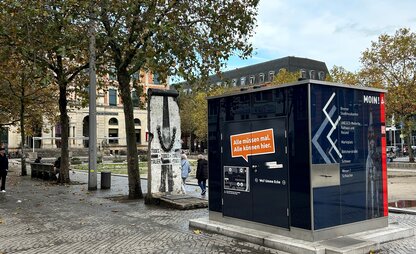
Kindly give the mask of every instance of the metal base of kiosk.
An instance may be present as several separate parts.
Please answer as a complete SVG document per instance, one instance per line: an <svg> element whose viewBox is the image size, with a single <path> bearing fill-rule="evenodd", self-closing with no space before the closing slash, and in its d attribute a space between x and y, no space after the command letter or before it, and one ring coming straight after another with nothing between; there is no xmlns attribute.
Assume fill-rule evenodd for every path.
<svg viewBox="0 0 416 254"><path fill-rule="evenodd" d="M330 239L337 237L361 232L386 227L388 226L388 217L382 217L374 219L332 227L319 230L308 230L292 227L288 231L287 229L254 222L224 216L220 213L209 211L209 220L214 222L215 221L231 225L233 225L266 232L290 237L307 241L318 241Z"/></svg>
<svg viewBox="0 0 416 254"><path fill-rule="evenodd" d="M292 228L288 230L232 218L225 218L219 213L214 213L210 212L209 218L203 218L190 220L190 227L198 228L204 230L228 236L267 247L276 249L290 253L352 253L368 253L379 249L381 243L387 242L414 236L414 229L395 224L385 226L387 219L383 218L372 220L374 224L383 225L382 228L369 230L364 229L364 224L368 227L367 221L363 223L353 223L357 225L344 225L339 227L313 232L301 229ZM343 236L336 236L341 232L345 232L348 230L358 230L360 233L350 234L346 234ZM222 217L221 223L218 219L218 216ZM318 237L323 238L318 241Z"/></svg>

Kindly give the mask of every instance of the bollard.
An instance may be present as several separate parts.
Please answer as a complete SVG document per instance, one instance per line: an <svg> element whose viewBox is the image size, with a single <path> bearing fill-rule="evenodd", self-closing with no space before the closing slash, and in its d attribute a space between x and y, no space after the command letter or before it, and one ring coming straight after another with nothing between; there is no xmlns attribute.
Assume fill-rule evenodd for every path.
<svg viewBox="0 0 416 254"><path fill-rule="evenodd" d="M101 172L101 189L110 189L111 185L111 172Z"/></svg>

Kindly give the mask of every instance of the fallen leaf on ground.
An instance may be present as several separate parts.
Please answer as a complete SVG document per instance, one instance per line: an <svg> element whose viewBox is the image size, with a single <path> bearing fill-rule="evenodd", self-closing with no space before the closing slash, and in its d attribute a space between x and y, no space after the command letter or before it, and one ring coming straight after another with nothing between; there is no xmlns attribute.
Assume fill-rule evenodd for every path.
<svg viewBox="0 0 416 254"><path fill-rule="evenodd" d="M193 232L198 235L202 234L202 231L200 230L194 230Z"/></svg>

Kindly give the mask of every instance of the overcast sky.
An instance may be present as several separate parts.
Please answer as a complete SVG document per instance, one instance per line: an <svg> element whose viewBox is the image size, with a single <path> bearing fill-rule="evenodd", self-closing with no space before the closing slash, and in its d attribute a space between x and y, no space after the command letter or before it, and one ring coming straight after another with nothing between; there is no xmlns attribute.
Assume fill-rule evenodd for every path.
<svg viewBox="0 0 416 254"><path fill-rule="evenodd" d="M228 62L227 70L288 56L294 56L314 59L326 62L328 69L335 65L342 66L348 70L355 71L360 68L360 57L362 52L371 45L371 41L376 41L379 35L385 33L392 35L399 28L407 27L416 33L416 0L303 0L260 0L259 13L255 34L252 40L255 50L252 58L244 61L235 57Z"/></svg>

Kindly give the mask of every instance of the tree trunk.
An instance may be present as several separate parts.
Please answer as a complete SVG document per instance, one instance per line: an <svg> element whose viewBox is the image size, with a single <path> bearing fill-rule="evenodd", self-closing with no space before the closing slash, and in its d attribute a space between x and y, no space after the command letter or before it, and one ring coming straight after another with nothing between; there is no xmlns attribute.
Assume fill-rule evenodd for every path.
<svg viewBox="0 0 416 254"><path fill-rule="evenodd" d="M141 188L140 175L138 165L138 156L136 143L134 121L133 106L131 96L130 81L130 77L127 71L118 70L118 79L123 105L125 120L125 128L127 147L127 160L128 174L129 196L130 199L134 199L143 198L143 194Z"/></svg>
<svg viewBox="0 0 416 254"><path fill-rule="evenodd" d="M69 143L68 144L69 132L69 119L67 109L67 105L66 92L67 94L66 82L61 81L59 85L59 107L60 111L61 133L61 159L60 172L58 180L58 183L64 184L66 183L70 183L69 172L69 151L68 147Z"/></svg>
<svg viewBox="0 0 416 254"><path fill-rule="evenodd" d="M196 152L195 145L194 146L195 135L191 133L190 138L190 152L192 153Z"/></svg>
<svg viewBox="0 0 416 254"><path fill-rule="evenodd" d="M20 120L21 138L21 174L22 176L26 176L27 175L27 171L26 166L24 146L25 146L25 132L24 123L25 125L24 118L24 100L23 102L24 95L24 91L22 88L20 106Z"/></svg>

